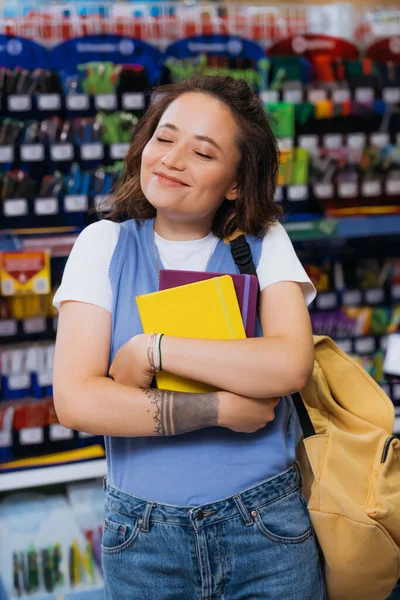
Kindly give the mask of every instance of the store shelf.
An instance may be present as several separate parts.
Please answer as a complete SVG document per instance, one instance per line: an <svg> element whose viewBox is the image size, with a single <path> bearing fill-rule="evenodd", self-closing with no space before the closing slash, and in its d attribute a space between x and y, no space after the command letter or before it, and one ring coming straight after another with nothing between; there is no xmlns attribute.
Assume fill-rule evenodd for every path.
<svg viewBox="0 0 400 600"><path fill-rule="evenodd" d="M396 214L388 215L360 216L333 219L297 220L285 221L284 226L293 241L318 240L340 238L355 238L375 236L396 235L400 235L400 215Z"/></svg>
<svg viewBox="0 0 400 600"><path fill-rule="evenodd" d="M70 482L104 477L107 471L105 459L98 459L85 462L65 465L53 466L0 474L0 493L8 491L37 487Z"/></svg>

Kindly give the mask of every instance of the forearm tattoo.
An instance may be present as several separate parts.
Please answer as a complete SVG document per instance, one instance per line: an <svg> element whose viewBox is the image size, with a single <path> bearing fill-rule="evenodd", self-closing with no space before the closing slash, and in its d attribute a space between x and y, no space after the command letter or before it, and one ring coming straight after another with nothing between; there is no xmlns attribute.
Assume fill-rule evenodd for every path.
<svg viewBox="0 0 400 600"><path fill-rule="evenodd" d="M143 391L150 399L152 404L155 404L157 411L154 417L156 434L162 436L170 436L177 435L211 426L217 426L219 415L219 399L217 393L211 393L201 394L177 392L152 388Z"/></svg>

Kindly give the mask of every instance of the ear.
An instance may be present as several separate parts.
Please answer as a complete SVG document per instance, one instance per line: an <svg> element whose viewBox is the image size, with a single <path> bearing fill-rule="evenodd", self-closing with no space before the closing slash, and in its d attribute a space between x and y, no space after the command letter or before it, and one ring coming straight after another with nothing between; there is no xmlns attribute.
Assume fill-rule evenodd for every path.
<svg viewBox="0 0 400 600"><path fill-rule="evenodd" d="M229 201L236 201L238 196L238 187L236 183L237 182L233 183L231 187L225 194L225 198Z"/></svg>

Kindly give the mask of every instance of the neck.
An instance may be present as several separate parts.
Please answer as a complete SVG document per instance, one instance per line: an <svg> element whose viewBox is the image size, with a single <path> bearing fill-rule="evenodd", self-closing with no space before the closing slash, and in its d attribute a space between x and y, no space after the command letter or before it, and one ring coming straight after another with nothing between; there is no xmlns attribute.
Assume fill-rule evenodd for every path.
<svg viewBox="0 0 400 600"><path fill-rule="evenodd" d="M155 230L158 235L165 239L173 241L189 241L203 238L210 233L212 220L210 218L202 220L191 221L170 219L158 212L155 221Z"/></svg>

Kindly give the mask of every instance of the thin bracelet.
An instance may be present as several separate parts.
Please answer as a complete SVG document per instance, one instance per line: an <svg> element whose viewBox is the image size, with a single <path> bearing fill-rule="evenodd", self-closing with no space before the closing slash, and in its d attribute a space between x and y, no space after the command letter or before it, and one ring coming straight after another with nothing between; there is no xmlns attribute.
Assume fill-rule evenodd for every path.
<svg viewBox="0 0 400 600"><path fill-rule="evenodd" d="M157 372L158 370L159 372L159 361L158 344L158 340L159 334L156 334L154 338L153 339L153 348L154 362L154 366Z"/></svg>
<svg viewBox="0 0 400 600"><path fill-rule="evenodd" d="M152 372L155 372L154 362L153 345L153 341L155 334L151 332L148 342L148 352L147 352L150 368Z"/></svg>
<svg viewBox="0 0 400 600"><path fill-rule="evenodd" d="M161 372L162 370L162 360L161 345L161 341L164 335L165 334L159 334L158 346L159 352L159 368Z"/></svg>

